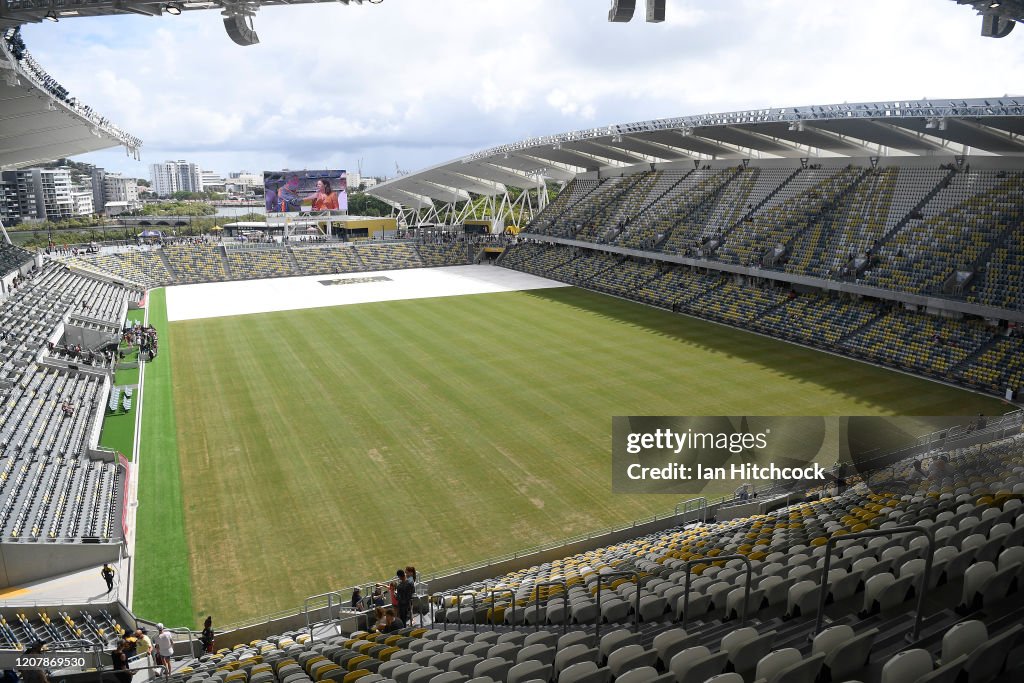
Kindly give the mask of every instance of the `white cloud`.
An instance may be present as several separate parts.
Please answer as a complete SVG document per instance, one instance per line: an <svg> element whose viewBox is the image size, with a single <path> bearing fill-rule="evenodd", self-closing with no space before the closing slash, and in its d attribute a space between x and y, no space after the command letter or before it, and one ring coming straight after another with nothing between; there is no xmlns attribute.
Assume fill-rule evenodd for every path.
<svg viewBox="0 0 1024 683"><path fill-rule="evenodd" d="M44 66L78 98L145 141L143 164L133 164L117 151L84 157L122 171L146 175L145 164L171 157L192 159L217 172L327 163L353 168L362 157L366 173L381 174L438 163L460 154L530 136L633 120L747 108L885 99L996 96L1020 90L1016 75L1024 72L1020 35L998 40L979 37L980 19L968 9L946 0L903 1L727 0L700 4L669 0L665 24L644 24L642 4L631 24L608 24L606 4L588 0L385 0L382 4L345 7L334 4L263 8L254 21L263 43L246 49L229 42L217 12L191 12L176 18L115 17L78 19L25 27L26 44Z"/></svg>

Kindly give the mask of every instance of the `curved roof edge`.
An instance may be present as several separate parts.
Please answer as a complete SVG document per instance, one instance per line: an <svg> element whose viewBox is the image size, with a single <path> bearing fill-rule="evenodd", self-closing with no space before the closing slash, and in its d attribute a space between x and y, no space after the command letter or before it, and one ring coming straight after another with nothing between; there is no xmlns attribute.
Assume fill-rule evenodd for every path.
<svg viewBox="0 0 1024 683"><path fill-rule="evenodd" d="M137 157L142 145L142 140L121 129L87 105L83 104L40 66L26 49L16 29L7 29L0 41L0 128L0 168L12 169L117 146L124 146L127 154Z"/></svg>
<svg viewBox="0 0 1024 683"><path fill-rule="evenodd" d="M392 204L412 208L428 207L434 199L446 202L467 200L471 194L500 194L508 186L524 188L540 187L545 179L568 180L578 174L639 165L691 160L817 158L888 156L950 156L963 154L1024 157L1024 96L965 99L905 100L756 109L714 114L703 114L611 125L531 138L493 147L378 184L367 192Z"/></svg>

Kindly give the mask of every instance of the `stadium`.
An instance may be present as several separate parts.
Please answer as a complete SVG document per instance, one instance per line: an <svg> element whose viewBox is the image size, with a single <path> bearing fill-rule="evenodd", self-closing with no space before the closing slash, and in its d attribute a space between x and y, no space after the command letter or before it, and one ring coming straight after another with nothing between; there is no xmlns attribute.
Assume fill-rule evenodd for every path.
<svg viewBox="0 0 1024 683"><path fill-rule="evenodd" d="M216 8L235 50L257 45L260 7L304 2L5 2L0 9L0 169L0 662L13 680L207 683L643 683L1012 682L1024 675L1024 98L908 99L758 108L631 121L516 138L389 178L364 191L390 209L390 216L349 216L343 208L344 171L267 172L265 217L230 221L202 234L177 235L189 219L120 219L125 238L59 248L19 246L11 223L25 186L48 182L33 166L113 148L140 158L144 142L76 98L33 57L23 25L131 14L160 17ZM981 40L1014 41L1021 2L956 2L981 16ZM671 20L673 3L613 1L609 23ZM285 206L298 187L333 202L302 211ZM201 629L211 614L216 638Z"/></svg>

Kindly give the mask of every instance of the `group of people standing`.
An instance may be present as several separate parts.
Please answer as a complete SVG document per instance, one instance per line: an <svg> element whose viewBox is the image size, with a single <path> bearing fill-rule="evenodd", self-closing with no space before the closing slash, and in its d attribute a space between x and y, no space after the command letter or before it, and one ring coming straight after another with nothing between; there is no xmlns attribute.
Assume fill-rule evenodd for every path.
<svg viewBox="0 0 1024 683"><path fill-rule="evenodd" d="M387 583L378 583L374 585L373 595L365 598L357 587L352 593L351 608L361 611L373 608L375 621L370 627L378 632L389 633L404 628L412 621L412 603L416 590L416 569L412 566L408 566L404 569L397 569L395 578Z"/></svg>
<svg viewBox="0 0 1024 683"><path fill-rule="evenodd" d="M134 673L130 667L130 661L135 658L144 658L143 664L148 666L152 663L162 668L164 677L170 675L174 650L172 633L161 623L156 624L157 634L155 643L149 637L146 631L140 627L131 635L119 640L111 656L114 670L118 672L119 683L129 683ZM207 616L199 640L205 653L214 653L215 636L212 626L212 617Z"/></svg>
<svg viewBox="0 0 1024 683"><path fill-rule="evenodd" d="M156 329L151 325L144 326L137 321L134 325L125 328L122 332L122 341L127 344L139 347L140 359L144 359L147 355L149 360L153 360L157 354L158 350L158 335Z"/></svg>
<svg viewBox="0 0 1024 683"><path fill-rule="evenodd" d="M133 633L118 640L111 656L114 670L118 672L119 683L130 683L133 673L129 664L134 658L145 658L144 665L162 667L165 676L171 672L171 659L174 653L173 635L161 622L156 625L157 635L154 643L144 628L139 627ZM199 640L205 653L214 653L215 635L212 625L212 617L207 615ZM100 572L108 594L114 590L116 571L110 563L105 563Z"/></svg>

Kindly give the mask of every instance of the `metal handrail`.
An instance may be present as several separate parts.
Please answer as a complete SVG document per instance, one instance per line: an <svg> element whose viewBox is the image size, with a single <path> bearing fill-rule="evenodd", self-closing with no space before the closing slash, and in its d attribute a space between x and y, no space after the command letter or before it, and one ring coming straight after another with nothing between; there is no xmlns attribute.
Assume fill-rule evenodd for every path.
<svg viewBox="0 0 1024 683"><path fill-rule="evenodd" d="M471 598L472 609L473 615L473 619L472 624L474 633L477 632L477 598L476 593L471 593L469 597ZM459 623L461 626L461 608L460 606ZM459 604L461 605L461 599Z"/></svg>
<svg viewBox="0 0 1024 683"><path fill-rule="evenodd" d="M695 510L701 513L700 521L705 524L707 520L707 513L708 501L706 497L699 497L694 499L686 500L675 506L674 516L678 518L681 505L683 509L683 523L686 521L685 517L688 512Z"/></svg>
<svg viewBox="0 0 1024 683"><path fill-rule="evenodd" d="M180 634L184 633L188 635L189 647L189 655L193 657L195 656L193 636L195 631L186 627L166 628L164 629L173 634Z"/></svg>
<svg viewBox="0 0 1024 683"><path fill-rule="evenodd" d="M459 613L457 624L461 625L461 607L464 599L470 599L473 610L473 631L477 632L477 620L476 615L477 609L477 598L475 593L450 593L441 595L442 601L447 597L453 597L455 601L453 606L457 606ZM447 631L447 625L450 621L448 611L451 608L446 608L442 629Z"/></svg>
<svg viewBox="0 0 1024 683"><path fill-rule="evenodd" d="M429 590L429 582L424 581L415 583L415 591L412 597L414 600L412 604L416 604L416 598L425 598L429 601L431 601L431 623L433 623L433 612L432 597ZM423 618L424 614L419 608L418 603L416 610L419 614L420 626L423 627ZM410 623L412 620L414 614L410 613ZM406 626L412 626L411 623Z"/></svg>
<svg viewBox="0 0 1024 683"><path fill-rule="evenodd" d="M826 598L825 588L831 560L832 548L840 541L904 534L924 535L928 542L928 546L925 562L925 570L921 578L921 583L917 597L917 604L913 629L908 636L911 641L916 641L920 634L924 606L923 602L926 589L930 584L932 565L935 548L934 537L930 529L915 526L872 530L830 537L826 544L825 558L821 580L818 610L813 631L811 635L815 636L822 631Z"/></svg>
<svg viewBox="0 0 1024 683"><path fill-rule="evenodd" d="M156 672L156 676L150 676L150 680L168 677L172 672L167 670L167 667L159 665L131 667L129 669L133 674L137 672L146 671ZM120 683L120 670L111 669L107 669L96 667L97 671L85 672L97 675L100 683L106 678L112 678L116 683Z"/></svg>
<svg viewBox="0 0 1024 683"><path fill-rule="evenodd" d="M515 624L516 592L512 589L508 588L493 588L489 591L491 596L491 606L492 612L496 603L495 596L498 594L511 596L510 606L511 612L511 622L514 627Z"/></svg>
<svg viewBox="0 0 1024 683"><path fill-rule="evenodd" d="M533 589L536 593L535 608L534 612L535 616L535 632L540 630L540 610L539 589L551 586L561 586L563 590L561 596L567 617L569 604L568 599L568 587L564 580L552 581L539 583L534 585ZM563 635L567 630L567 621L563 618ZM550 603L550 597L545 606Z"/></svg>
<svg viewBox="0 0 1024 683"><path fill-rule="evenodd" d="M310 639L310 643L314 643L314 623L310 623L310 613L309 606L311 601L321 599L327 597L328 622L332 621L332 617L334 604L333 599L337 595L339 611L344 602L341 593L334 591L330 591L325 593L307 597L304 602L303 612L306 622L306 627L309 631Z"/></svg>
<svg viewBox="0 0 1024 683"><path fill-rule="evenodd" d="M634 607L634 633L639 631L640 578L640 573L636 570L630 571L622 571L608 572L603 574L599 573L597 583L597 594L596 601L597 613L595 621L595 639L599 641L600 637L600 629L602 617L600 606L601 606L601 587L603 579L608 578L619 578L630 577L635 578L637 590L636 593L636 603Z"/></svg>
<svg viewBox="0 0 1024 683"><path fill-rule="evenodd" d="M747 565L744 600L740 616L740 627L746 622L746 615L752 582L752 564L746 556L739 554L733 555L722 555L709 558L700 558L686 561L683 569L686 573L685 582L683 610L680 627L685 628L688 618L688 612L692 573L690 569L698 564L711 563L722 561L741 560Z"/></svg>

